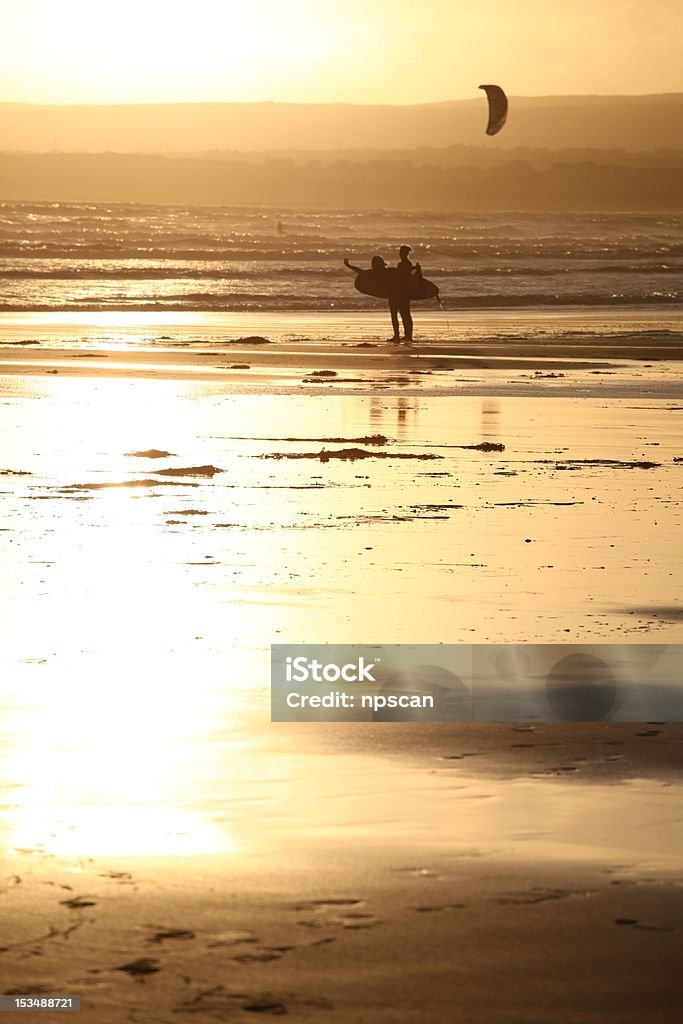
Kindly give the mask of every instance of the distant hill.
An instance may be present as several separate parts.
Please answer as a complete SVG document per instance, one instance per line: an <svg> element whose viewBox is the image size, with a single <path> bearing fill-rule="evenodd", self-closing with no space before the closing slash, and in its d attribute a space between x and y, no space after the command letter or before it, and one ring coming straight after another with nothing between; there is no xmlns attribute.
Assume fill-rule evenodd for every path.
<svg viewBox="0 0 683 1024"><path fill-rule="evenodd" d="M0 151L200 154L209 151L247 152L285 150L405 149L459 145L484 145L493 150L523 147L643 150L683 149L683 94L620 96L511 97L508 125L493 140L485 137L486 101L483 93L479 99L413 106L311 105L269 103L237 104L44 105L0 104Z"/></svg>
<svg viewBox="0 0 683 1024"><path fill-rule="evenodd" d="M683 209L683 152L666 156L618 154L620 161L607 154L603 160L566 160L559 153L557 161L540 165L515 158L487 168L451 164L417 163L382 152L381 158L366 161L277 159L247 155L216 159L146 154L0 154L0 200L29 201L125 202L265 206L281 210L294 207L352 209L373 208L510 211L679 211Z"/></svg>

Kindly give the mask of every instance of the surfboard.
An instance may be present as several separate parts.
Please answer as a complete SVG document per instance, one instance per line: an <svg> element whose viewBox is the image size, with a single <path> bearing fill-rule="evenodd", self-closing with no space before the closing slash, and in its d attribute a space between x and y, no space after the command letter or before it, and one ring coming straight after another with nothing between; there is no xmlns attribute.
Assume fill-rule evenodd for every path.
<svg viewBox="0 0 683 1024"><path fill-rule="evenodd" d="M389 299L391 287L393 283L392 279L396 272L394 268L388 268L384 271L376 272L370 269L361 272L355 279L355 288L364 295L385 299ZM416 301L437 298L439 294L439 287L431 281L413 274L410 279L410 301Z"/></svg>

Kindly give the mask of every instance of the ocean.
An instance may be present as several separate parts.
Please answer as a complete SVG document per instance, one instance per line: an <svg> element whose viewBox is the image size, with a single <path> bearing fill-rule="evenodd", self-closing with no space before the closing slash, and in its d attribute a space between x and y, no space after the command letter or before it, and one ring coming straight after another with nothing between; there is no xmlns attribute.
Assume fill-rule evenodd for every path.
<svg viewBox="0 0 683 1024"><path fill-rule="evenodd" d="M424 212L306 210L122 204L0 202L0 313L98 311L260 313L331 313L374 311L383 305L354 291L353 274L342 265L344 256L365 267L376 252L394 263L400 243L411 244L426 276L438 283L446 310L524 310L665 308L668 314L679 311L683 297L683 216L672 214L475 214Z"/></svg>

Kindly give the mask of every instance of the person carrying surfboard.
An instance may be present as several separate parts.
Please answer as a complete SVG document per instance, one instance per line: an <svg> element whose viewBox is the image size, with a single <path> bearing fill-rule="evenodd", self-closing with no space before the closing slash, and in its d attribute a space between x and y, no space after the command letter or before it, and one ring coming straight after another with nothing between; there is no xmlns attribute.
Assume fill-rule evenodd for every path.
<svg viewBox="0 0 683 1024"><path fill-rule="evenodd" d="M393 336L390 341L400 344L399 316L403 322L406 343L410 344L413 339L413 324L410 306L412 301L439 298L439 288L432 282L424 278L419 263L413 265L408 257L411 250L409 246L402 246L399 252L401 261L397 267L389 267L380 255L373 256L370 269L363 269L350 263L348 258L344 258L344 264L356 274L355 288L363 294L388 301L392 320Z"/></svg>
<svg viewBox="0 0 683 1024"><path fill-rule="evenodd" d="M393 268L388 267L383 257L379 255L374 255L371 260L371 268L370 272L379 288L380 292L387 296L391 313L394 336L390 340L398 343L400 339L397 315L394 309L392 297L396 291L396 273ZM360 276L369 272L350 263L349 258L344 258L344 265Z"/></svg>
<svg viewBox="0 0 683 1024"><path fill-rule="evenodd" d="M395 342L400 343L399 320L399 314L403 324L405 344L411 344L413 339L413 321L411 311L411 295L412 277L421 275L421 268L419 263L413 264L409 258L412 248L407 245L402 245L399 250L399 261L396 267L396 282L389 299L390 309Z"/></svg>

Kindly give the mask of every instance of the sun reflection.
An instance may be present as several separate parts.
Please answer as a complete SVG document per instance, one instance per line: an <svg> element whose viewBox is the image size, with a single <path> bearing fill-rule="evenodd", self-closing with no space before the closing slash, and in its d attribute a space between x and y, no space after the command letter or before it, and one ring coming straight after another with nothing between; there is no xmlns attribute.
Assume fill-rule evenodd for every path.
<svg viewBox="0 0 683 1024"><path fill-rule="evenodd" d="M421 447L428 436L450 441L478 440L487 424L476 401L463 399L457 411L439 401L417 405L381 399L368 416L367 400L325 404L323 429L307 403L263 396L194 400L200 389L166 381L49 381L23 419L7 404L0 416L14 430L16 466L30 471L15 481L17 529L4 557L7 573L0 600L3 631L2 800L1 844L42 854L172 854L250 851L263 842L296 858L302 839L325 838L338 845L345 835L391 842L499 843L542 827L563 849L599 826L594 845L614 845L615 818L628 849L681 849L674 790L647 791L640 819L630 816L641 795L559 788L536 779L502 789L483 779L467 793L449 768L441 777L345 754L312 758L312 736L274 734L267 721L268 647L272 640L348 642L394 637L404 642L462 638L468 625L500 630L539 609L535 585L517 586L518 599L500 589L537 571L507 518L496 533L493 501L516 498L516 477L492 476L489 461L442 463L457 475L457 500L474 511L444 543L443 523L413 523L417 546L414 551L394 514L411 503L451 497L450 473L410 475L404 465L373 469L372 484L352 466L327 466L321 487L321 468L259 458L271 437L355 436L381 430ZM173 452L172 466L215 465L224 473L200 482L156 476L161 463L125 454L155 448ZM564 555L556 550L557 522L534 510L537 540L568 564L563 585L576 585L576 542ZM524 459L535 450L524 432L528 411L505 404L506 438L512 436ZM540 481L528 493L541 507L564 496L563 485ZM550 640L565 595L553 595L545 624ZM155 476L159 485L132 488L100 486ZM577 431L573 406L566 405L562 430ZM493 570L469 575L474 553ZM648 544L648 558L663 560L654 540ZM596 576L588 581L602 598ZM393 813L400 792L401 815Z"/></svg>
<svg viewBox="0 0 683 1024"><path fill-rule="evenodd" d="M160 312L125 311L70 311L62 312L57 311L37 314L29 313L16 313L12 318L15 323L38 323L46 325L76 325L82 327L148 328L152 326L183 326L201 324L205 319L201 313L164 311Z"/></svg>
<svg viewBox="0 0 683 1024"><path fill-rule="evenodd" d="M210 814L183 809L192 803L211 757L210 739L212 719L210 701L203 701L201 691L171 678L162 684L135 674L116 663L93 679L89 669L97 669L99 658L85 658L79 672L74 664L57 686L52 676L46 685L32 687L32 704L12 715L12 749L4 751L5 775L15 781L14 795L19 803L4 816L10 845L53 853L170 853L209 852L234 848L232 837L212 823ZM224 765L225 781L229 787L230 757Z"/></svg>
<svg viewBox="0 0 683 1024"><path fill-rule="evenodd" d="M191 808L207 779L216 777L231 791L231 753L237 742L225 733L229 714L217 669L205 671L197 642L217 615L183 563L196 557L159 530L166 490L156 495L136 489L68 490L72 487L133 479L151 472L124 452L148 446L166 426L175 391L152 385L141 402L128 402L128 391L104 381L90 392L91 414L78 407L60 419L60 456L51 463L64 495L54 507L48 531L29 536L36 571L25 580L34 597L24 606L22 592L7 610L7 644L3 653L12 666L6 677L5 727L11 740L0 753L3 778L10 782L10 806L4 814L3 837L12 848L48 853L109 854L164 854L230 852L238 845L226 829L213 821L210 810ZM223 729L220 774L213 765L213 736ZM184 488L168 507L189 502ZM39 630L29 606L41 605Z"/></svg>
<svg viewBox="0 0 683 1024"><path fill-rule="evenodd" d="M192 812L150 805L112 805L93 807L78 805L62 805L56 811L52 804L41 805L31 803L8 815L9 843L8 854L32 852L37 854L93 856L138 856L151 855L174 856L191 854L236 853L239 847L236 839L206 818Z"/></svg>

